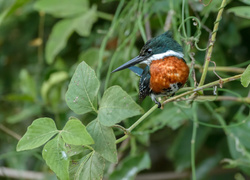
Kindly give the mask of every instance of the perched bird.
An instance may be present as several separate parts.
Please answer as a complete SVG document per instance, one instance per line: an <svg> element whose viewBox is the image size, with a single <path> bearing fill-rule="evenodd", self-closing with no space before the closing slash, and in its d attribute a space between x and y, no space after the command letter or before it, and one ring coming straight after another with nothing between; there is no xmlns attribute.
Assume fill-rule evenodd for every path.
<svg viewBox="0 0 250 180"><path fill-rule="evenodd" d="M189 73L189 69L184 58L183 50L180 44L177 43L172 37L171 33L168 31L160 35L147 41L141 50L139 55L117 68L112 73L128 68L140 76L139 87L139 97L142 101L146 96L150 96L153 101L157 104L160 109L161 103L157 99L157 97L164 96L173 96L180 88L184 86L188 78ZM139 63L147 64L144 69L134 66Z"/></svg>

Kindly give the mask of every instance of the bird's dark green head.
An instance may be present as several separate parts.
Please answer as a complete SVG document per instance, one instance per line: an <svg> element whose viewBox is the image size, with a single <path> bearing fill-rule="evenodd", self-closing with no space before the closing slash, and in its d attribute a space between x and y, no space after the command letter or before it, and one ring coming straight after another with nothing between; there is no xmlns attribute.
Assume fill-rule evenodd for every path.
<svg viewBox="0 0 250 180"><path fill-rule="evenodd" d="M148 41L146 43L141 50L140 55L141 56L149 56L149 57L155 54L159 54L164 53L171 50L175 52L179 52L182 53L183 51L183 50L180 44L175 41L172 37L172 33L169 31L166 32L156 37L151 39Z"/></svg>
<svg viewBox="0 0 250 180"><path fill-rule="evenodd" d="M136 57L119 67L113 71L111 72L116 72L135 65L136 64L140 63L144 63L148 65L154 60L162 59L163 58L167 56L176 56L180 58L183 58L183 50L180 44L177 43L172 37L172 33L168 31L164 33L154 38L153 38L146 42L146 43L141 50L139 56Z"/></svg>

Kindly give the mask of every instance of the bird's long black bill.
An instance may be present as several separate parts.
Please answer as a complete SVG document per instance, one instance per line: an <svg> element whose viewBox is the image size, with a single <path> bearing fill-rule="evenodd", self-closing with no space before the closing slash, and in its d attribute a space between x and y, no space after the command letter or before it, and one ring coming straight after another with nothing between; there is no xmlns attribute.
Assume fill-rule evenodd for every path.
<svg viewBox="0 0 250 180"><path fill-rule="evenodd" d="M136 64L137 64L143 61L145 58L141 56L138 56L136 57L122 65L116 69L112 71L112 73L125 69L135 65Z"/></svg>

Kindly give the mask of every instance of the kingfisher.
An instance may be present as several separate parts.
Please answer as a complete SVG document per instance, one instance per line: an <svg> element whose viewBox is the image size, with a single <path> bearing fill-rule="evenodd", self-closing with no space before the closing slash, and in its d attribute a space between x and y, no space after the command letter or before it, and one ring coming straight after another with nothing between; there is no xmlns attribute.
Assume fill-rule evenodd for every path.
<svg viewBox="0 0 250 180"><path fill-rule="evenodd" d="M159 109L161 107L161 103L157 99L158 97L165 96L174 96L175 92L179 90L182 86L183 87L187 80L189 75L189 69L184 58L183 50L181 45L172 38L172 33L168 31L164 33L147 41L140 51L139 55L112 71L112 73L128 68L139 76L140 76L139 85L139 98L141 101L145 99L146 96L150 96L152 100L157 104ZM133 65L138 64L146 64L145 69L143 69Z"/></svg>

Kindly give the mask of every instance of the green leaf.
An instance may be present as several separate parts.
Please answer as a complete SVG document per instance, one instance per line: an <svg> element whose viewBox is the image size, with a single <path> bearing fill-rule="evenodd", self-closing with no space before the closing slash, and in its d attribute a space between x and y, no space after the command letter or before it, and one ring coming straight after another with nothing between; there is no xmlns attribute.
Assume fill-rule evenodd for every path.
<svg viewBox="0 0 250 180"><path fill-rule="evenodd" d="M61 137L62 136L57 135L54 139L51 140L44 146L42 154L43 157L46 162L46 163L55 173L61 180L68 180L69 178L69 163L70 161L66 152L65 144Z"/></svg>
<svg viewBox="0 0 250 180"><path fill-rule="evenodd" d="M242 2L246 4L250 5L250 0L239 0Z"/></svg>
<svg viewBox="0 0 250 180"><path fill-rule="evenodd" d="M92 146L96 152L109 161L115 163L117 162L117 153L115 140L116 140L113 130L111 127L107 127L102 125L97 118L96 120L95 120L88 124L87 129L93 138L95 142L94 146L93 144Z"/></svg>
<svg viewBox="0 0 250 180"><path fill-rule="evenodd" d="M99 61L93 61L93 59L98 59L99 57L99 53L100 49L96 48L90 48L85 51L83 51L79 54L78 58L78 61L83 62L81 61L85 61L91 68L92 66L92 68L97 66L98 62Z"/></svg>
<svg viewBox="0 0 250 180"><path fill-rule="evenodd" d="M126 180L132 180L134 179L136 174L142 170L151 168L150 167L150 158L147 152L134 157L133 156L129 156L127 159L126 158L122 164L120 164L116 171L113 172L109 178L109 180L115 180L119 179Z"/></svg>
<svg viewBox="0 0 250 180"><path fill-rule="evenodd" d="M236 160L226 160L227 163L229 163L228 167L232 166L235 167L240 167L241 169L249 174L250 170L250 147L249 142L250 134L249 136L250 125L250 121L247 121L246 123L239 126L232 126L235 124L232 124L231 123L232 127L228 128L227 132L228 134L227 138L228 142L228 146L230 151L231 156Z"/></svg>
<svg viewBox="0 0 250 180"><path fill-rule="evenodd" d="M9 123L13 124L28 119L28 118L36 116L42 112L42 109L40 105L36 104L32 104L28 106L27 106L19 112L7 117L6 121Z"/></svg>
<svg viewBox="0 0 250 180"><path fill-rule="evenodd" d="M243 18L250 19L250 6L236 6L238 7L234 7L227 10L228 13L232 13L231 12L235 14L235 15L240 17Z"/></svg>
<svg viewBox="0 0 250 180"><path fill-rule="evenodd" d="M61 83L66 80L68 79L68 73L64 71L60 71L58 72L52 73L47 81L46 81L42 84L41 93L42 96L44 101L47 103L48 103L50 99L49 98L49 94L53 87L54 86Z"/></svg>
<svg viewBox="0 0 250 180"><path fill-rule="evenodd" d="M46 45L46 60L48 64L51 64L55 58L56 55L66 46L68 38L69 38L71 34L75 31L81 36L89 36L93 24L97 21L97 17L96 6L93 6L90 10L83 14L81 14L73 18L70 18L64 19L56 23L52 30L52 32L49 37L48 41ZM72 1L67 1L71 3L72 5Z"/></svg>
<svg viewBox="0 0 250 180"><path fill-rule="evenodd" d="M143 109L137 104L135 102L129 95L118 86L113 86L106 90L101 101L99 110L98 117L101 123L106 126L111 126L119 122L124 119L138 115L143 113Z"/></svg>
<svg viewBox="0 0 250 180"><path fill-rule="evenodd" d="M188 124L190 125L186 126L180 130L176 137L176 139L174 139L174 143L172 145L168 150L168 157L172 160L173 160L177 171L181 171L186 168L190 167L191 162L191 142L190 144L192 137L192 124ZM200 126L197 130L197 134L196 136L195 143L196 147L195 148L195 152L197 152L201 146L202 146L211 130L212 129L204 126Z"/></svg>
<svg viewBox="0 0 250 180"><path fill-rule="evenodd" d="M88 180L93 180L102 179L103 177L103 172L105 165L105 160L95 152L92 152L82 158L79 163L79 165L76 171L74 179L77 180L83 180L81 179Z"/></svg>
<svg viewBox="0 0 250 180"><path fill-rule="evenodd" d="M80 114L82 114L93 111L97 111L95 106L95 102L99 88L100 84L99 81L96 76L94 70L90 67L83 61L83 62L79 64L73 76L69 85L68 91L66 93L66 102L70 109L72 109L75 113Z"/></svg>
<svg viewBox="0 0 250 180"><path fill-rule="evenodd" d="M61 133L61 135L63 139L67 144L80 145L84 145L93 144L94 142L93 140L87 131L85 126L81 123L81 121L74 117L72 117L66 124Z"/></svg>
<svg viewBox="0 0 250 180"><path fill-rule="evenodd" d="M36 87L36 83L34 77L30 75L28 71L26 69L22 69L20 73L20 88L24 94L28 94L34 98L35 100L36 96L36 91L37 93Z"/></svg>
<svg viewBox="0 0 250 180"><path fill-rule="evenodd" d="M248 86L250 82L250 65L248 65L248 66L244 72L241 77L241 83L244 87L248 87Z"/></svg>
<svg viewBox="0 0 250 180"><path fill-rule="evenodd" d="M1 24L5 18L12 14L19 8L23 6L31 0L9 0L7 1L3 0L1 1L0 2L0 26Z"/></svg>
<svg viewBox="0 0 250 180"><path fill-rule="evenodd" d="M200 163L198 164L200 165L196 166L196 178L199 179L204 179L202 178L208 176L209 172L216 167L223 157L222 156L220 153L216 153L218 154L213 154L213 156L210 156L204 160Z"/></svg>
<svg viewBox="0 0 250 180"><path fill-rule="evenodd" d="M14 3L15 5L15 0L11 0L7 1L0 1L0 26L1 24L7 15L13 5Z"/></svg>
<svg viewBox="0 0 250 180"><path fill-rule="evenodd" d="M67 151L66 153L70 158L71 156L70 169L69 171L74 168L76 164L75 165L74 160L79 159L79 157L81 157L85 156L85 155L90 153L92 151L91 149L81 145L78 145L66 144L66 146L65 146Z"/></svg>
<svg viewBox="0 0 250 180"><path fill-rule="evenodd" d="M250 119L248 119L248 121L246 123L239 126L234 126L229 128L230 132L235 135L246 148L250 150L250 146L249 142L250 136L249 131L250 133ZM250 115L247 117L250 118ZM250 151L249 152L250 154Z"/></svg>
<svg viewBox="0 0 250 180"><path fill-rule="evenodd" d="M42 11L50 14L56 17L68 17L83 13L87 11L89 7L89 5L88 0L47 0L38 0L35 4L34 8L40 11Z"/></svg>
<svg viewBox="0 0 250 180"><path fill-rule="evenodd" d="M74 21L71 19L63 19L55 24L49 37L48 41L46 45L45 51L46 59L47 63L50 64L52 63L55 57L66 45L68 39L73 32L74 30Z"/></svg>
<svg viewBox="0 0 250 180"><path fill-rule="evenodd" d="M145 132L145 130L149 130L150 132L151 133L156 131L166 126L167 126L173 129L174 130L181 126L189 117L192 117L192 110L191 112L189 108L181 108L177 106L176 107L173 103L169 103L164 106L164 110L160 112L155 112L155 114L153 115L138 128L137 131L140 131Z"/></svg>
<svg viewBox="0 0 250 180"><path fill-rule="evenodd" d="M75 29L77 33L81 36L89 36L91 32L91 29L93 25L97 20L98 19L97 14L97 8L98 7L94 6L84 14L76 18L75 19L74 21L75 25Z"/></svg>
<svg viewBox="0 0 250 180"><path fill-rule="evenodd" d="M58 133L58 131L54 122L51 118L40 118L35 120L34 120L32 124L29 126L27 131L25 134L18 143L17 146L17 151L27 150L29 149L33 149L42 145L45 143L56 134Z"/></svg>

